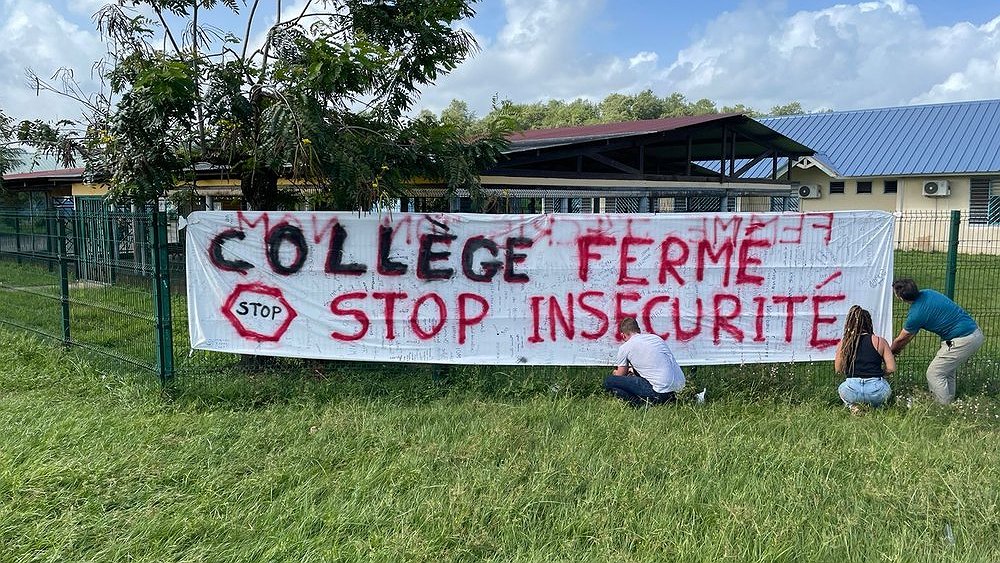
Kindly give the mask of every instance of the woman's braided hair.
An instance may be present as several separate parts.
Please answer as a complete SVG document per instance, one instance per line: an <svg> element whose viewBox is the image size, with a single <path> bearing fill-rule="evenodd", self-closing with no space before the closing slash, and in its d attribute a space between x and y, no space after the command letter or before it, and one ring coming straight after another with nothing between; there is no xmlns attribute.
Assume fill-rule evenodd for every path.
<svg viewBox="0 0 1000 563"><path fill-rule="evenodd" d="M845 368L845 373L853 373L854 365L861 335L873 333L873 324L871 316L869 312L863 308L857 305L853 305L849 310L845 321L844 332L840 349L840 353L842 364Z"/></svg>

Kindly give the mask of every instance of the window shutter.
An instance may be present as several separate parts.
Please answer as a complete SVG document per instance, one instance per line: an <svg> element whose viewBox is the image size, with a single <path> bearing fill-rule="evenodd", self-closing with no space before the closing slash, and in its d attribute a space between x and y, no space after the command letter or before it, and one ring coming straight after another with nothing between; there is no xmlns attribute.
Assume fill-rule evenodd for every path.
<svg viewBox="0 0 1000 563"><path fill-rule="evenodd" d="M991 180L983 178L971 178L970 185L969 224L987 224L991 208L990 204Z"/></svg>

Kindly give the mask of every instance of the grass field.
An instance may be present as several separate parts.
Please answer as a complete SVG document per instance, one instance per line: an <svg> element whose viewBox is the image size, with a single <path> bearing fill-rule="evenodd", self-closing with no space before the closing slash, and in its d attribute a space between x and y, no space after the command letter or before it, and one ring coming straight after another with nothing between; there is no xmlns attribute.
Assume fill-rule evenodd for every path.
<svg viewBox="0 0 1000 563"><path fill-rule="evenodd" d="M708 403L632 410L598 392L601 370L456 369L436 383L421 369L325 362L299 365L295 373L263 370L220 389L163 396L149 378L117 370L98 370L85 358L0 327L0 500L0 560L5 561L740 561L988 561L1000 559L1000 401L973 391L951 408L934 407L915 387L888 409L853 417L831 401L834 379L820 375L792 397L782 387L743 381L711 389ZM774 382L799 378L776 367Z"/></svg>

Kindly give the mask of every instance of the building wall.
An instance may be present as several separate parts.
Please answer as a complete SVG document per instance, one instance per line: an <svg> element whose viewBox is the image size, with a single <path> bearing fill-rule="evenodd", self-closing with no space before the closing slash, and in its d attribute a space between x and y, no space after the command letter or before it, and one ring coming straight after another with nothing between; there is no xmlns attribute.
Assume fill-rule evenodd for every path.
<svg viewBox="0 0 1000 563"><path fill-rule="evenodd" d="M958 252L965 254L997 253L997 246L992 242L1000 239L1000 225L969 224L970 202L970 176L886 178L844 178L844 193L830 195L830 181L837 181L815 167L805 170L793 170L793 179L803 184L819 184L822 194L820 199L801 199L800 206L804 212L869 209L897 212L897 248L930 252L946 252L950 233L950 211L957 210L961 212ZM949 181L950 195L943 197L930 197L923 195L923 184L931 180L945 180ZM857 194L858 180L872 182L872 194ZM897 194L884 194L884 180L897 180Z"/></svg>
<svg viewBox="0 0 1000 563"><path fill-rule="evenodd" d="M885 194L883 179L865 179L867 178L838 180L832 178L818 168L811 168L806 170L794 169L792 176L794 180L802 184L815 184L820 186L821 197L817 199L802 199L800 206L803 211L833 211L867 209L890 211L898 211L899 194ZM857 194L857 184L859 180L863 181L867 180L872 182L872 192L868 194ZM844 181L844 194L830 194L830 181ZM904 183L902 179L897 179L899 191L905 190Z"/></svg>
<svg viewBox="0 0 1000 563"><path fill-rule="evenodd" d="M833 179L817 168L813 168L806 170L794 170L793 179L802 184L818 184L823 197L816 199L802 199L801 204L802 211L825 211L867 209L891 211L946 211L955 210L968 211L970 199L970 177L966 176L903 177L893 178L889 177ZM948 180L951 195L943 197L927 197L922 193L924 182L933 181ZM873 191L869 194L857 194L857 185L859 181L871 181ZM830 194L830 183L834 181L844 182L844 194ZM897 193L884 193L885 180L897 180Z"/></svg>

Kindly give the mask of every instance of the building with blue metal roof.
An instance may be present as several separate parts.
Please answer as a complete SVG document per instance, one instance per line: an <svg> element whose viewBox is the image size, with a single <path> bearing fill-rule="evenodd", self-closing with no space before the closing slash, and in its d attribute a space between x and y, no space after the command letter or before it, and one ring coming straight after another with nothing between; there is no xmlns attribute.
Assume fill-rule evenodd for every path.
<svg viewBox="0 0 1000 563"><path fill-rule="evenodd" d="M880 209L891 211L934 210L961 210L971 224L1000 224L1000 99L963 102L821 113L759 119L762 124L815 150L817 154L800 159L792 166L790 180L799 182L803 210ZM772 172L759 165L747 175L765 175Z"/></svg>

